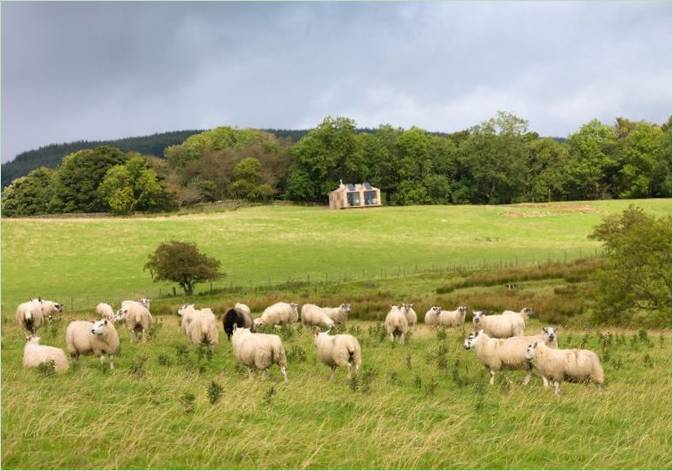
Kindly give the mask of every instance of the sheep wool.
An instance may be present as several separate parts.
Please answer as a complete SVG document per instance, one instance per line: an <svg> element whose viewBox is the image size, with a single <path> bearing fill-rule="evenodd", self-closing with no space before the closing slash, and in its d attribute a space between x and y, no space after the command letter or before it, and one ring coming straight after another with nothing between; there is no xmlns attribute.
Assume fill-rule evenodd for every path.
<svg viewBox="0 0 673 471"><path fill-rule="evenodd" d="M83 321L73 321L69 323L66 329L65 336L66 350L74 360L78 359L80 355L87 355L92 354L99 357L101 364L104 362L106 353L108 356L110 369L114 369L113 360L113 355L118 352L120 343L118 334L112 322L104 319L95 322Z"/></svg>
<svg viewBox="0 0 673 471"><path fill-rule="evenodd" d="M301 311L301 320L304 325L317 326L330 327L334 325L335 321L326 313L324 309L314 304L303 304Z"/></svg>
<svg viewBox="0 0 673 471"><path fill-rule="evenodd" d="M24 349L23 360L23 368L34 368L46 362L53 361L56 372L65 371L70 367L65 353L62 349L50 346L40 345L40 337L28 336Z"/></svg>
<svg viewBox="0 0 673 471"><path fill-rule="evenodd" d="M525 323L521 317L517 315L485 315L480 311L474 311L473 323L476 329L482 329L489 336L493 338L505 338L524 335Z"/></svg>
<svg viewBox="0 0 673 471"><path fill-rule="evenodd" d="M351 380L351 368L355 368L355 377L359 376L359 372L361 364L361 348L359 342L354 336L346 334L334 335L329 335L329 333L321 332L317 326L314 331L314 343L316 347L319 360L324 364L331 368L331 379L335 380L336 370L337 367L347 368L348 372L348 379Z"/></svg>
<svg viewBox="0 0 673 471"><path fill-rule="evenodd" d="M235 328L231 338L234 355L237 361L247 367L250 375L251 369L261 370L265 374L268 369L274 364L278 365L286 383L288 382L287 373L287 361L284 348L281 340L279 336L271 334L266 334L252 333L249 329L241 328Z"/></svg>
<svg viewBox="0 0 673 471"><path fill-rule="evenodd" d="M391 342L394 342L395 338L398 338L400 343L404 343L405 336L409 328L407 319L404 313L400 310L398 306L393 305L387 315L384 322L385 328Z"/></svg>
<svg viewBox="0 0 673 471"><path fill-rule="evenodd" d="M464 325L465 317L467 313L467 306L459 306L456 310L452 311L441 310L437 316L437 324L441 326L450 327L459 327Z"/></svg>

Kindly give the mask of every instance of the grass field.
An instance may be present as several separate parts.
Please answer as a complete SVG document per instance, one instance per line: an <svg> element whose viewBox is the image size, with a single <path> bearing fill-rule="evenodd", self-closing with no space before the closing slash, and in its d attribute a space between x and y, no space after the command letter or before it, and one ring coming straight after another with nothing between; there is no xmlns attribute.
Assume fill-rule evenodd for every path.
<svg viewBox="0 0 673 471"><path fill-rule="evenodd" d="M585 237L604 215L624 209L631 201L607 201L543 205L380 208L376 210L333 212L321 208L257 207L222 213L146 218L2 220L2 465L3 469L94 468L238 469L271 468L380 468L671 469L671 329L644 331L592 327L584 305L586 276L599 262L593 259L532 267L496 268L499 264L569 258L594 253L597 245ZM277 300L326 304L353 302L355 318L347 327L362 343L364 368L359 381L349 383L341 371L335 384L329 381L329 369L317 362L310 332L297 326L280 330L288 354L290 383L285 385L274 367L269 379L249 378L234 362L230 346L220 328L221 342L211 359L181 336L174 313L184 297L156 297L159 288L141 268L148 254L162 239L190 239L222 262L229 276L219 286L311 280L268 289L217 292L199 296L192 300L221 314L236 300L247 302L256 313ZM543 389L539 378L523 387L523 372L507 372L491 387L485 369L462 346L464 333L456 329L441 333L423 326L416 327L407 345L392 345L380 336L380 323L391 303L414 302L420 318L430 305L440 302L445 308L459 304L493 310L531 305L538 314L526 331L535 334L543 324L562 322L560 346L590 348L601 356L608 385L604 392L585 385L563 384L560 398ZM93 317L93 306L102 299L112 303L145 294L155 297L151 309L159 323L149 342L135 345L121 327L122 351L110 372L89 356L64 375L20 368L25 337L13 320L17 302L37 294L67 303L64 317L41 330L42 343L62 347L66 321ZM671 200L643 200L633 202L656 214L670 214ZM453 270L412 274L422 269L449 265L485 266L475 271ZM516 289L506 288L504 281L517 281Z"/></svg>
<svg viewBox="0 0 673 471"><path fill-rule="evenodd" d="M156 299L160 288L166 293L169 286L153 284L148 273L142 269L148 255L161 241L174 239L195 241L203 251L219 259L228 275L219 285L257 285L295 280L330 280L353 276L365 280L398 272L411 272L436 266L537 261L568 258L594 252L598 245L586 237L604 215L620 211L634 203L657 215L671 214L671 200L622 200L500 206L452 206L388 207L368 210L332 211L324 208L287 206L255 207L221 213L145 218L2 219L2 274L3 304L12 308L19 302L37 295L65 302L68 309L93 306L102 299L115 304L120 298L147 295Z"/></svg>
<svg viewBox="0 0 673 471"><path fill-rule="evenodd" d="M185 469L252 468L395 468L671 469L671 334L650 332L646 338L633 331L612 331L612 337L600 338L598 332L563 331L559 346L584 346L601 353L608 385L602 393L592 386L563 383L560 398L543 389L537 377L527 386L522 385L523 372L509 372L489 387L486 373L473 354L462 349L462 332L449 330L446 339L422 325L415 330L408 344L401 346L382 341L374 322L351 321L349 328L359 337L363 348L363 371L359 382L348 383L342 370L331 384L328 368L317 362L309 330L282 330L289 359L289 384L283 384L275 366L268 379L250 378L236 366L225 336L212 359L202 358L179 332L176 317L164 317L155 337L145 344L130 344L126 330L122 332L122 352L113 371L100 368L97 359L83 356L77 368L59 376L46 376L37 371L19 368L24 339L12 322L4 325L2 356L2 468L180 468ZM42 343L62 345L64 322L52 332L45 328ZM207 391L214 380L223 389L219 398ZM536 322L528 331L535 332L540 327Z"/></svg>

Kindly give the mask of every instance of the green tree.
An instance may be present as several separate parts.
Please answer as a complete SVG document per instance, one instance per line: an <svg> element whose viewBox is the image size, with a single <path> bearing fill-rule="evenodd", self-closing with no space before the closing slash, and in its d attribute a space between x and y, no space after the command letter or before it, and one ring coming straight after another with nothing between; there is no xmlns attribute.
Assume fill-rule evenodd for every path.
<svg viewBox="0 0 673 471"><path fill-rule="evenodd" d="M620 143L617 158L621 166L618 179L618 193L620 197L629 198L635 198L652 196L654 192L655 170L657 166L657 160L660 154L660 147L663 143L662 136L664 132L661 127L650 123L641 122L633 124L630 130Z"/></svg>
<svg viewBox="0 0 673 471"><path fill-rule="evenodd" d="M618 166L615 156L617 143L615 129L602 123L596 119L582 126L576 133L570 135L568 139L569 157L566 172L567 177L566 184L566 189L569 199L597 199L608 196L616 192L614 181L618 171Z"/></svg>
<svg viewBox="0 0 673 471"><path fill-rule="evenodd" d="M669 325L671 318L671 216L657 218L632 205L621 214L606 217L589 237L602 242L608 266L597 274L597 292L595 306L595 316L599 322L626 323L637 313L643 313L651 325Z"/></svg>
<svg viewBox="0 0 673 471"><path fill-rule="evenodd" d="M54 183L54 197L52 201L52 205L56 212L94 212L105 211L107 204L98 193L98 189L108 170L116 165L123 164L127 159L127 155L118 149L108 146L101 146L93 149L82 150L66 156L57 171L57 177Z"/></svg>
<svg viewBox="0 0 673 471"><path fill-rule="evenodd" d="M53 197L53 183L55 172L45 167L39 167L29 173L25 176L16 179L2 191L2 207L3 215L8 216L28 216L48 213L50 201Z"/></svg>
<svg viewBox="0 0 673 471"><path fill-rule="evenodd" d="M98 189L99 196L115 214L128 214L138 210L153 210L161 207L163 189L159 183L155 171L147 167L147 161L141 156L135 153L124 165L116 165L108 170Z"/></svg>
<svg viewBox="0 0 673 471"><path fill-rule="evenodd" d="M231 193L234 197L251 201L268 201L273 197L274 189L269 185L264 183L260 174L261 168L261 164L257 159L248 157L240 161L234 168L233 172L235 180L231 185L230 189Z"/></svg>
<svg viewBox="0 0 673 471"><path fill-rule="evenodd" d="M149 270L154 282L171 281L181 286L187 296L192 296L196 284L219 279L226 275L219 271L221 262L200 252L195 243L176 241L162 242L149 257L148 261L144 266L144 270Z"/></svg>
<svg viewBox="0 0 673 471"><path fill-rule="evenodd" d="M524 200L533 202L548 201L563 199L566 177L564 170L567 164L568 158L567 146L561 144L550 138L534 139L527 144L528 154L525 177L525 191Z"/></svg>

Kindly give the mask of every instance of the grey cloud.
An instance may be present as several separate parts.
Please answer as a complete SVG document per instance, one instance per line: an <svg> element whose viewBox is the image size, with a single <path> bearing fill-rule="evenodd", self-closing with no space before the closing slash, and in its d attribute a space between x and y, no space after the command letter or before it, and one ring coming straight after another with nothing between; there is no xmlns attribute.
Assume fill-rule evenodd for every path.
<svg viewBox="0 0 673 471"><path fill-rule="evenodd" d="M532 129L547 135L565 135L594 117L609 122L619 115L663 122L671 110L671 4L663 2L612 2L282 3L2 3L2 160L9 160L21 151L53 142L121 137L165 130L228 125L263 127L312 127L327 114L353 116L361 127L387 123L407 127L415 124L437 132L463 129L506 109L528 118Z"/></svg>

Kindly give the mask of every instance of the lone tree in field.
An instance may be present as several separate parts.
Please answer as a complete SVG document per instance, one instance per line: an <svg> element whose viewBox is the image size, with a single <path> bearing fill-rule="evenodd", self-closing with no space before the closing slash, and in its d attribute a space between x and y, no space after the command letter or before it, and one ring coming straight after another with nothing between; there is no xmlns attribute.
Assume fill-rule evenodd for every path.
<svg viewBox="0 0 673 471"><path fill-rule="evenodd" d="M226 275L219 271L221 262L200 252L194 243L176 241L162 242L150 257L143 269L150 271L154 282L171 281L179 284L183 289L186 295L191 296L197 283L219 279Z"/></svg>

